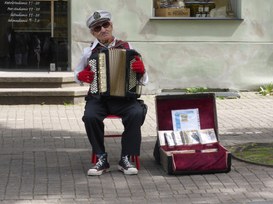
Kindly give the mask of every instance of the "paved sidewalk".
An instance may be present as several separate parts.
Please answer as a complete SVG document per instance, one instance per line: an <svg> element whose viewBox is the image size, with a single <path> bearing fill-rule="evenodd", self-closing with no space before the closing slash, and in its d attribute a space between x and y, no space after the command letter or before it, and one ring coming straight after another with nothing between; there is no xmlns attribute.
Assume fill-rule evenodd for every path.
<svg viewBox="0 0 273 204"><path fill-rule="evenodd" d="M232 160L232 170L228 173L182 176L171 176L166 174L159 165L155 163L152 153L156 138L156 117L154 105L154 96L142 96L148 105L149 109L146 121L142 128L143 138L140 161L142 166L137 176L124 176L116 167L120 152L120 138L106 138L107 149L110 156L111 172L99 177L89 177L85 174L90 166L91 149L85 134L84 128L81 118L85 104L67 106L57 105L24 105L8 106L0 105L0 188L0 203L36 204L53 203L166 203L208 203L246 203L250 204L265 203L273 203L273 168L254 165ZM220 142L224 145L228 145L253 141L266 142L273 142L273 97L264 97L251 93L241 93L241 99L217 99L217 108ZM119 120L106 121L106 128L110 131L122 131L122 126Z"/></svg>

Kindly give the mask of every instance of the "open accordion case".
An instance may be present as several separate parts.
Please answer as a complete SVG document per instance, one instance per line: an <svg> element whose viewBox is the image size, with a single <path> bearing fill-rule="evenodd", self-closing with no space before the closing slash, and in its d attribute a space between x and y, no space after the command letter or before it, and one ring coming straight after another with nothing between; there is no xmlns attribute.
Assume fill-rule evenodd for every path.
<svg viewBox="0 0 273 204"><path fill-rule="evenodd" d="M230 171L231 167L231 153L220 144L218 137L218 129L216 108L215 95L214 93L202 93L198 94L166 95L157 95L155 99L157 123L157 141L154 150L154 156L157 162L161 164L164 170L169 174L193 174L216 173L225 173Z"/></svg>

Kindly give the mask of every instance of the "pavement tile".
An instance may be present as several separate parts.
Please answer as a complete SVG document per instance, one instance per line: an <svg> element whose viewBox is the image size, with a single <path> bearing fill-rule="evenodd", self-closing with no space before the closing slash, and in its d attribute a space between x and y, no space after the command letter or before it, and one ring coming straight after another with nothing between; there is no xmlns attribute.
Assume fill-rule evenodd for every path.
<svg viewBox="0 0 273 204"><path fill-rule="evenodd" d="M156 115L153 95L144 95L143 98L149 107L145 123L142 127L141 168L137 176L124 176L116 167L120 153L120 138L106 138L106 147L109 151L111 172L98 177L87 177L86 172L91 166L90 162L91 148L87 139L81 119L85 104L67 106L57 105L18 105L14 106L0 105L0 164L0 203L31 203L152 203L245 203L250 204L259 203L273 203L273 168L244 163L233 159L231 172L219 174L171 176L166 174L153 158L153 149L156 138ZM273 97L264 97L251 92L242 92L240 99L216 99L218 125L219 129L219 141L225 146L248 142L272 142L273 136ZM106 131L122 132L123 128L120 120L111 120L106 122Z"/></svg>

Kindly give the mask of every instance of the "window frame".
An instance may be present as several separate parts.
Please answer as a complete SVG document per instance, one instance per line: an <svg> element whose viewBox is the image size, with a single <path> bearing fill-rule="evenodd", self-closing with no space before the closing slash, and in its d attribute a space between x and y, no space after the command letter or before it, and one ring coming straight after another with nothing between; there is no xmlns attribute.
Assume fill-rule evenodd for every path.
<svg viewBox="0 0 273 204"><path fill-rule="evenodd" d="M231 0L232 6L235 16L233 17L171 17L159 16L155 16L155 5L157 0L153 0L153 9L152 14L150 18L150 20L200 20L211 21L224 20L231 21L229 20L236 21L241 21L243 20L241 16L241 10L242 4L241 0Z"/></svg>

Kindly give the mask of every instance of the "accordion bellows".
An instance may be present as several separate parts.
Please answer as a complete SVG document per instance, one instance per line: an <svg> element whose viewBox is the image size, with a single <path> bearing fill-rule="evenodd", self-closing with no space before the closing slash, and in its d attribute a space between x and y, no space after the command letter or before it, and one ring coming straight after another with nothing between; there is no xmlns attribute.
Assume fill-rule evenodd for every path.
<svg viewBox="0 0 273 204"><path fill-rule="evenodd" d="M134 50L116 49L112 48L112 49L103 50L99 53L91 55L89 62L92 71L95 73L93 82L90 85L90 93L105 96L128 97L140 97L141 93L141 85L138 80L140 77L136 73L132 71L132 64L135 60L135 56L141 56Z"/></svg>

